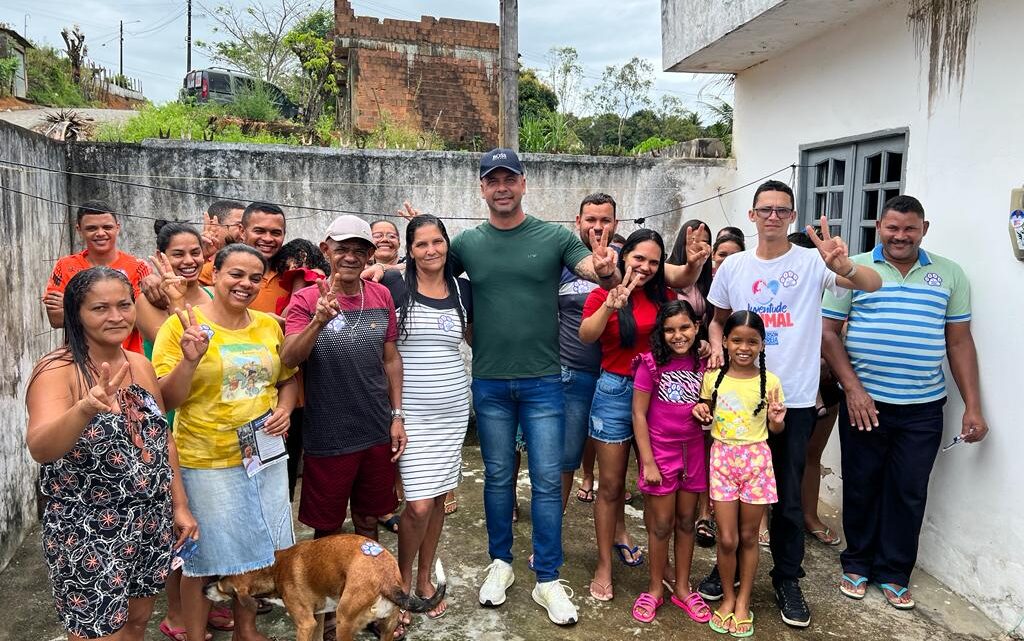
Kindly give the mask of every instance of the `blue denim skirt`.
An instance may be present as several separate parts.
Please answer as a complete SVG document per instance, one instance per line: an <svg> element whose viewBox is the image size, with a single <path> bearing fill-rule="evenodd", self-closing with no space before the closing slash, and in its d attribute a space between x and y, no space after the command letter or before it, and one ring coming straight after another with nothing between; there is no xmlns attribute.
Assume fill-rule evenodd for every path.
<svg viewBox="0 0 1024 641"><path fill-rule="evenodd" d="M206 469L180 468L191 511L199 525L198 551L184 562L183 571L185 576L196 577L239 574L274 564L274 551L294 545L291 507L288 497L287 464L277 463L249 478L241 465L224 469Z"/></svg>
<svg viewBox="0 0 1024 641"><path fill-rule="evenodd" d="M602 370L596 384L590 415L590 437L603 443L616 444L627 442L633 438L632 414L633 380L631 377L619 375Z"/></svg>

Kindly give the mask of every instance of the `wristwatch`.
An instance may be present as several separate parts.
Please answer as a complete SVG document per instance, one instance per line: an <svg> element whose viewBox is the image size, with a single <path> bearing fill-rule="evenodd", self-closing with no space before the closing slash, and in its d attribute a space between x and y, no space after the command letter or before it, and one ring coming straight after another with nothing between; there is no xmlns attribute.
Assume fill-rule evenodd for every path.
<svg viewBox="0 0 1024 641"><path fill-rule="evenodd" d="M403 423L406 417L406 413L403 409L400 408L396 409L391 409L391 416L392 420L401 420Z"/></svg>

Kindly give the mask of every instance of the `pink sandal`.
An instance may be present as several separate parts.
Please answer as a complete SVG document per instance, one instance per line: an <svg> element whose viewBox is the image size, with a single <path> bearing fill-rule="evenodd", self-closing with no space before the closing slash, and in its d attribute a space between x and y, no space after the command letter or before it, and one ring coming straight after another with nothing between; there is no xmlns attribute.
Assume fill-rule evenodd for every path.
<svg viewBox="0 0 1024 641"><path fill-rule="evenodd" d="M703 624L711 620L712 614L710 608L698 592L692 592L683 600L681 600L673 594L670 599L672 603L683 610L693 621Z"/></svg>
<svg viewBox="0 0 1024 641"><path fill-rule="evenodd" d="M644 592L639 595L634 603L632 610L632 615L634 619L642 623L650 623L655 619L657 610L664 602L663 598L655 598L650 593Z"/></svg>

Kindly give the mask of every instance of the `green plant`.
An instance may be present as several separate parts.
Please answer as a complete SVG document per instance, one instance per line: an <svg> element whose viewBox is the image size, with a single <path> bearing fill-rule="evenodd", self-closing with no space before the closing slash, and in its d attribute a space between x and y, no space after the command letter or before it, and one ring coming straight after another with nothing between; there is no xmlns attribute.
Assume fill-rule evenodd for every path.
<svg viewBox="0 0 1024 641"><path fill-rule="evenodd" d="M13 92L13 82L19 66L19 60L16 56L11 56L6 58L0 58L0 96L9 95Z"/></svg>
<svg viewBox="0 0 1024 641"><path fill-rule="evenodd" d="M674 145L676 141L656 136L651 136L631 149L631 153L635 155L653 151Z"/></svg>
<svg viewBox="0 0 1024 641"><path fill-rule="evenodd" d="M236 96L233 102L226 106L229 113L243 119L263 122L273 122L281 117L279 109L273 102L267 85L260 81L254 81L249 84L246 89Z"/></svg>
<svg viewBox="0 0 1024 641"><path fill-rule="evenodd" d="M444 140L434 132L424 132L411 123L403 123L394 120L389 112L382 110L377 126L365 136L365 146L369 148L394 149L444 149Z"/></svg>
<svg viewBox="0 0 1024 641"><path fill-rule="evenodd" d="M571 125L570 117L562 113L549 111L541 116L527 119L520 125L520 148L525 151L551 153L579 153L585 148Z"/></svg>
<svg viewBox="0 0 1024 641"><path fill-rule="evenodd" d="M48 46L37 46L26 51L27 75L29 79L27 97L29 101L39 104L58 107L71 107L88 106L89 102L85 98L77 84L73 80L70 60L61 56L55 48Z"/></svg>
<svg viewBox="0 0 1024 641"><path fill-rule="evenodd" d="M111 83L122 88L128 89L130 85L130 82L128 78L122 74L117 74L111 79Z"/></svg>

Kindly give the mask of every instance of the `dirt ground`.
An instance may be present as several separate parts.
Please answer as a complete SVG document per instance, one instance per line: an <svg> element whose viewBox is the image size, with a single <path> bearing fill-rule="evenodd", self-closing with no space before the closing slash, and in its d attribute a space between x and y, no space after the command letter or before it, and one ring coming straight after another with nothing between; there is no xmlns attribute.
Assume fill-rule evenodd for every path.
<svg viewBox="0 0 1024 641"><path fill-rule="evenodd" d="M443 641L505 641L543 639L612 640L640 638L651 641L686 638L695 641L707 641L723 639L706 627L691 622L676 608L664 605L653 624L639 624L629 615L633 598L647 586L647 565L631 569L617 563L614 572L616 599L607 603L597 603L586 592L594 567L592 506L571 499L563 532L566 563L561 574L573 591L581 619L575 627L559 628L551 624L529 595L535 581L525 563L530 550L529 482L525 470L519 479L522 520L515 526L516 579L505 605L497 609L484 609L477 604L477 590L489 563L482 505L483 472L478 446L464 448L464 481L459 492L459 509L446 523L440 552L449 580L449 613L439 620L415 619L407 638ZM754 598L756 638L784 641L881 640L918 641L976 641L1006 638L996 626L972 606L921 570L914 574L911 587L918 606L913 612L900 612L887 605L877 589L872 588L862 602L854 602L838 593L838 548L826 547L808 538L805 566L808 577L802 582L813 616L810 628L798 632L784 625L778 615L767 574L772 559L766 549L762 552ZM52 609L38 528L30 534L13 561L0 576L0 600L7 612L0 620L0 641L50 641L65 638ZM263 632L273 638L294 639L294 628L282 609L258 619ZM627 527L639 543L646 544L641 509L627 507ZM696 549L693 576L703 577L713 564L713 550ZM160 599L146 639L164 639L157 629L165 605ZM381 541L394 552L396 535L382 532ZM826 522L838 530L834 510L823 510ZM231 635L217 632L214 641L227 641ZM299 527L299 539L311 536L310 530ZM359 639L373 639L365 633Z"/></svg>

